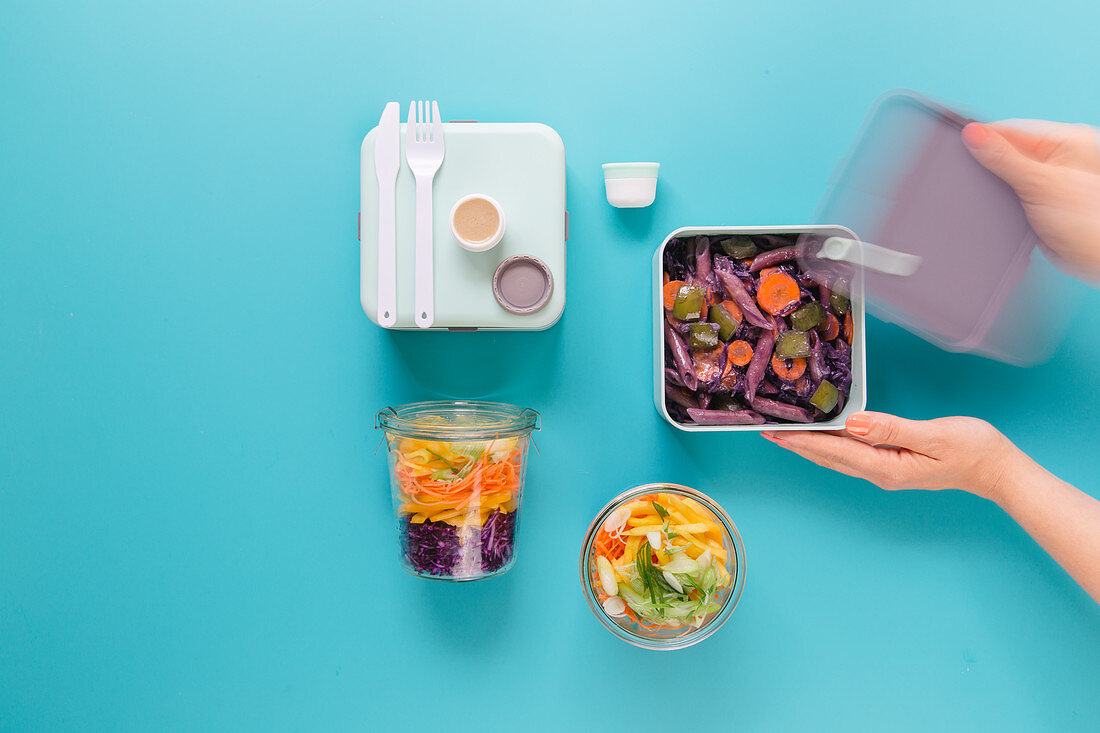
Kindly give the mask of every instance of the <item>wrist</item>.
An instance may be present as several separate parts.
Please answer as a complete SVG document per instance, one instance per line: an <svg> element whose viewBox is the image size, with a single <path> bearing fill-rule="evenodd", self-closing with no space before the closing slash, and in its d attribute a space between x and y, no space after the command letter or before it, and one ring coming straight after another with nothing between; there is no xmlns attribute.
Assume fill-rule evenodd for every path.
<svg viewBox="0 0 1100 733"><path fill-rule="evenodd" d="M975 483L976 489L974 493L999 505L1003 505L1024 483L1021 479L1027 470L1030 459L1009 440L1001 435L1001 444L987 454L981 470L981 474Z"/></svg>

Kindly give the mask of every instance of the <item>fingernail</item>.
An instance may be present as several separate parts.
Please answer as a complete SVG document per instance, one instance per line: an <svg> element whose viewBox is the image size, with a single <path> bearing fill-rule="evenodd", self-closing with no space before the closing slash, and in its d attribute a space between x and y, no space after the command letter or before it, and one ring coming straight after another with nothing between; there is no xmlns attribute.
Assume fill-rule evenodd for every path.
<svg viewBox="0 0 1100 733"><path fill-rule="evenodd" d="M983 146L986 142L988 138L988 134L985 128L982 124L974 122L967 125L963 128L962 135L964 143L973 148L978 148Z"/></svg>
<svg viewBox="0 0 1100 733"><path fill-rule="evenodd" d="M846 422L846 428L848 432L854 435L867 435L871 429L872 423L871 417L863 413L858 413L849 417Z"/></svg>
<svg viewBox="0 0 1100 733"><path fill-rule="evenodd" d="M778 433L774 432L763 432L762 435L764 438L775 443L779 444L784 442Z"/></svg>

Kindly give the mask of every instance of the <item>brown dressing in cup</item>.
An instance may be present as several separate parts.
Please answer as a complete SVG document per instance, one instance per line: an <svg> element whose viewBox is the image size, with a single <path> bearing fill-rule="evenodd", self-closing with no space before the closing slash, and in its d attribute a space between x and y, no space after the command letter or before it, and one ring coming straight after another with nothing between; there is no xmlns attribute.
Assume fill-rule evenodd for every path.
<svg viewBox="0 0 1100 733"><path fill-rule="evenodd" d="M472 244L479 244L487 241L493 237L500 227L500 217L494 205L483 198L475 197L461 203L453 213L453 226L456 233L461 237Z"/></svg>

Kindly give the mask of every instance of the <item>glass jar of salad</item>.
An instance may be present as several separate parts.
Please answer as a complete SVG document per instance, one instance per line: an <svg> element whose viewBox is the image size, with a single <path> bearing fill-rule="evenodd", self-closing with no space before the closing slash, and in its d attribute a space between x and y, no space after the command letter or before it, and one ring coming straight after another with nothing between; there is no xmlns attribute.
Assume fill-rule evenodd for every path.
<svg viewBox="0 0 1100 733"><path fill-rule="evenodd" d="M685 648L710 636L724 623L738 603L743 589L746 566L744 548L738 530L724 510L705 494L683 485L656 483L633 488L615 498L598 513L587 532L580 557L581 581L588 604L602 624L622 640L646 649L665 650Z"/></svg>
<svg viewBox="0 0 1100 733"><path fill-rule="evenodd" d="M522 493L530 433L539 428L538 412L505 404L475 401L432 401L385 408L377 414L376 426L384 431L388 449L392 490L404 567L417 576L456 581L474 580L507 572L515 561L515 534Z"/></svg>

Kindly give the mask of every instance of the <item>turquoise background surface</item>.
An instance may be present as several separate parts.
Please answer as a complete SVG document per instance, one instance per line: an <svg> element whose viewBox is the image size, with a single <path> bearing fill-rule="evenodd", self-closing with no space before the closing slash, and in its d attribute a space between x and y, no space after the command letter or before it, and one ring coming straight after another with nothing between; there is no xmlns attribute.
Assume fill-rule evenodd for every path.
<svg viewBox="0 0 1100 733"><path fill-rule="evenodd" d="M651 401L650 255L668 231L683 225L804 223L869 105L884 90L902 85L997 116L1099 122L1100 10L1094 2L761 3L234 3L192 2L5 2L0 13L0 728L7 730L440 730L677 729L700 730L1095 730L1100 720L1100 609L997 507L962 493L891 493L817 468L753 435L683 437L659 422ZM562 321L546 333L388 334L369 322L358 306L358 145L390 99L436 98L447 118L549 123L566 141L571 222L567 307ZM386 468L372 416L382 405L442 396L491 397L539 409L545 422L529 472L517 567L502 578L460 586L417 580L398 568ZM749 558L744 600L727 625L707 642L675 654L644 653L615 639L594 620L581 595L576 558L591 516L616 492L655 479L685 483L714 495L740 525ZM1046 365L1027 370L942 352L891 325L869 324L869 406L917 418L966 413L991 420L1043 464L1096 496L1100 340L1090 318ZM637 159L662 162L657 204L646 211L615 211L604 202L600 162Z"/></svg>

